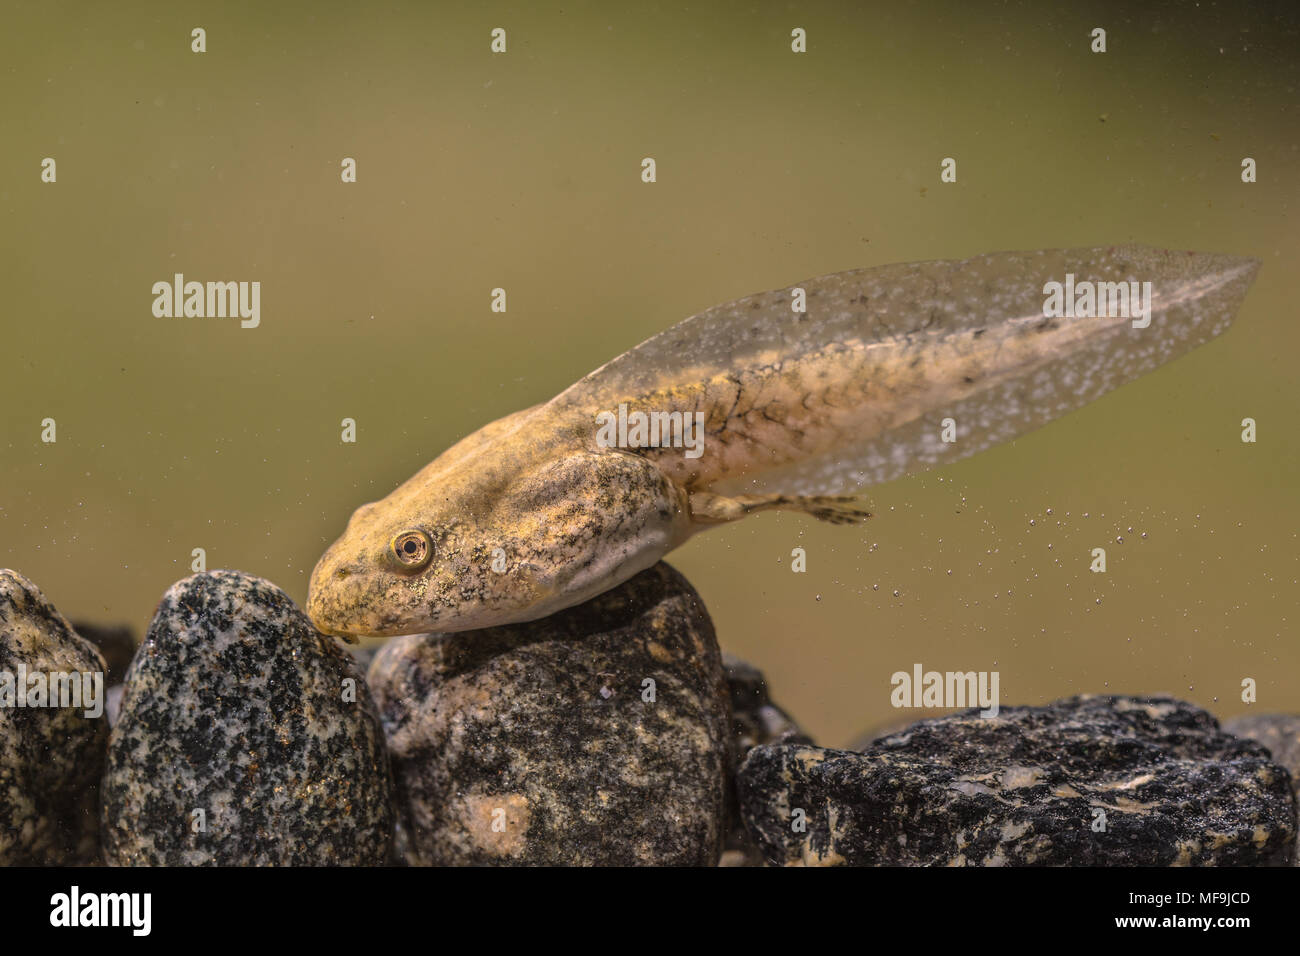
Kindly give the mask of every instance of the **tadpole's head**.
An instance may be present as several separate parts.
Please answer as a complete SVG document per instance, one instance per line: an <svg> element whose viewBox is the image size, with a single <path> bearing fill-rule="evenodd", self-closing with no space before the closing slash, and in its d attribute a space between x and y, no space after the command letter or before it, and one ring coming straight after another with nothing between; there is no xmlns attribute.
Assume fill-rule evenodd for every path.
<svg viewBox="0 0 1300 956"><path fill-rule="evenodd" d="M539 596L528 573L505 574L493 570L505 559L503 546L473 515L449 506L445 515L430 514L427 507L415 510L403 508L399 490L387 499L362 506L354 513L343 535L322 555L311 576L306 612L319 631L345 638L468 630L528 619Z"/></svg>
<svg viewBox="0 0 1300 956"><path fill-rule="evenodd" d="M495 460L479 454L472 465L448 452L381 501L365 505L356 510L342 536L322 555L311 576L306 613L321 632L345 638L472 630L535 620L583 602L652 565L687 534L686 500L656 466L636 456L581 451L550 455L510 455L498 448Z"/></svg>

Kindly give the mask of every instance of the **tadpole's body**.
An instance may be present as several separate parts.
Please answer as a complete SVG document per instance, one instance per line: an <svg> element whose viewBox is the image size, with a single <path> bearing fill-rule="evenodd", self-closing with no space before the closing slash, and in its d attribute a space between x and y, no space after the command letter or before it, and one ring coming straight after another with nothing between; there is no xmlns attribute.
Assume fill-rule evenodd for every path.
<svg viewBox="0 0 1300 956"><path fill-rule="evenodd" d="M849 500L864 487L969 455L1035 429L1217 336L1228 327L1259 267L1255 259L1131 246L989 254L966 260L901 264L834 274L714 307L667 330L601 367L549 401L491 423L450 448L387 497L356 510L343 536L324 553L311 577L308 612L319 629L344 637L474 629L542 617L615 587L703 529L769 508L799 509L827 521L853 523L868 516ZM1149 322L1137 328L1131 315L1047 317L1045 287L1068 277L1079 283L1152 283ZM630 415L703 416L703 441L692 456L682 446L610 447L601 437L600 416L621 410ZM941 440L945 418L955 421L956 442ZM794 310L801 288L806 311Z"/></svg>

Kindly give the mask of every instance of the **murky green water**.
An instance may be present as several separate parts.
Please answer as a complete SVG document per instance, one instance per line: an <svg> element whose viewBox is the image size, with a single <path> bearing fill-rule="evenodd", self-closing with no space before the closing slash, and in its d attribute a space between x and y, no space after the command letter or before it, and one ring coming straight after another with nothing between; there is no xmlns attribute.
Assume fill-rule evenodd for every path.
<svg viewBox="0 0 1300 956"><path fill-rule="evenodd" d="M362 5L348 12L229 11L182 3L144 19L108 8L6 3L0 46L0 262L7 313L0 355L0 562L30 576L68 617L146 624L160 595L205 548L209 567L235 567L273 579L302 603L311 566L358 504L381 496L466 432L548 397L624 349L705 306L814 275L887 262L1126 241L1256 256L1265 266L1233 330L1206 348L1022 440L944 469L876 488L865 533L772 513L708 533L670 558L702 592L725 647L763 667L783 704L826 744L842 744L867 726L917 716L890 708L890 674L911 668L999 670L1003 704L1038 702L1081 691L1173 692L1227 715L1243 711L1241 679L1258 680L1260 710L1300 708L1297 386L1300 135L1296 23L1232 5L1155 14L1102 5L1051 16L1032 4L976 12L961 4L815 5L778 13L666 5L613 13L593 4L497 6L485 15ZM151 286L180 272L193 279L261 281L261 322L153 317ZM1108 573L1088 572L1091 548L1108 548ZM508 29L508 53L488 52L493 26ZM1089 52L1089 30L1108 29L1108 53ZM939 183L941 158L957 159L958 183ZM808 30L808 53L789 52L794 26ZM358 160L358 183L340 183L342 158ZM807 549L808 573L789 572L794 546ZM190 52L192 27L206 28L208 53ZM1259 442L1240 442L1242 418L1257 419ZM508 312L489 311L492 288L507 289ZM1239 180L1245 156L1258 161L1258 183ZM341 419L356 419L358 442L340 442ZM656 158L658 183L639 180L645 156ZM57 160L57 183L40 182L43 158ZM57 443L40 441L44 418L56 419Z"/></svg>

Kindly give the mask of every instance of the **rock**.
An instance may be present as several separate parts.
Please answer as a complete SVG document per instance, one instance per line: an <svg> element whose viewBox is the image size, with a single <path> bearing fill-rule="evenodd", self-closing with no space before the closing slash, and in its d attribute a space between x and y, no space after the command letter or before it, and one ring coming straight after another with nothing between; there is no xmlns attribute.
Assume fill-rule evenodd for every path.
<svg viewBox="0 0 1300 956"><path fill-rule="evenodd" d="M116 724L119 716L122 697L124 692L124 688L121 684L108 688L106 694L107 696L105 710L105 714L110 728Z"/></svg>
<svg viewBox="0 0 1300 956"><path fill-rule="evenodd" d="M1223 730L1228 733L1254 740L1268 749L1275 761L1285 767L1292 776L1293 784L1300 782L1300 715L1270 713L1243 715L1223 721Z"/></svg>
<svg viewBox="0 0 1300 956"><path fill-rule="evenodd" d="M976 710L922 722L879 740L863 754L787 743L754 747L739 771L739 796L746 825L769 859L779 863L874 865L1257 865L1285 863L1295 838L1295 803L1287 774L1260 745L1222 733L1211 714L1176 699L1082 696L1039 707L1003 708L998 718L981 719ZM806 812L806 833L791 828L795 809Z"/></svg>
<svg viewBox="0 0 1300 956"><path fill-rule="evenodd" d="M403 867L411 865L410 861L414 855L410 847L409 840L405 829L402 825L400 816L395 813L395 823L393 840L389 855L388 866Z"/></svg>
<svg viewBox="0 0 1300 956"><path fill-rule="evenodd" d="M109 728L102 714L105 662L94 646L80 637L31 582L13 570L0 570L0 866L92 863L98 856L97 785L103 766ZM81 697L68 707L49 706L72 690L74 673L78 695L84 688L94 700Z"/></svg>
<svg viewBox="0 0 1300 956"><path fill-rule="evenodd" d="M1291 777L1292 788L1300 804L1300 715L1271 713L1273 714L1243 715L1224 721L1223 728L1226 732L1253 740L1262 745L1270 752L1274 761L1286 768ZM1293 864L1300 867L1300 843L1298 843L1293 858Z"/></svg>
<svg viewBox="0 0 1300 956"><path fill-rule="evenodd" d="M733 762L732 779L750 749L760 744L787 743L813 744L811 740L782 709L771 700L766 679L759 669L737 657L724 653L722 657L726 676L732 715L732 746ZM761 866L765 862L762 853L746 832L735 802L734 787L728 787L728 824L721 866Z"/></svg>
<svg viewBox="0 0 1300 956"><path fill-rule="evenodd" d="M71 625L78 635L95 645L104 659L106 666L105 683L110 686L121 684L132 660L136 649L136 642L131 628L126 624L104 625L81 621L76 621Z"/></svg>
<svg viewBox="0 0 1300 956"><path fill-rule="evenodd" d="M634 865L713 865L720 856L728 759L729 723L726 688L713 626L695 591L676 571L661 563L587 602L538 621L460 633L392 638L378 654L368 674L388 738L408 859L412 864Z"/></svg>
<svg viewBox="0 0 1300 956"><path fill-rule="evenodd" d="M236 571L214 571L188 577L167 590L128 673L117 723L112 730L103 787L102 822L105 860L112 864L185 865L376 865L384 863L392 835L391 783L380 726L362 674L351 656L336 640L319 634L287 596L267 581Z"/></svg>
<svg viewBox="0 0 1300 956"><path fill-rule="evenodd" d="M723 659L732 715L732 728L736 759L741 762L752 747L760 744L793 743L811 744L812 740L798 726L791 717L771 700L766 679L759 669L733 655L723 653Z"/></svg>
<svg viewBox="0 0 1300 956"><path fill-rule="evenodd" d="M866 751L879 739L903 731L915 723L915 719L886 721L872 726L868 729L861 732L852 739L845 749L858 752Z"/></svg>
<svg viewBox="0 0 1300 956"><path fill-rule="evenodd" d="M132 630L127 624L103 625L79 621L73 623L74 630L81 636L95 645L104 658L106 665L105 680L108 685L105 712L110 727L116 723L123 690L122 684L137 647Z"/></svg>
<svg viewBox="0 0 1300 956"><path fill-rule="evenodd" d="M374 658L378 651L378 646L368 646L350 645L346 648L353 657L358 666L363 672L367 671Z"/></svg>

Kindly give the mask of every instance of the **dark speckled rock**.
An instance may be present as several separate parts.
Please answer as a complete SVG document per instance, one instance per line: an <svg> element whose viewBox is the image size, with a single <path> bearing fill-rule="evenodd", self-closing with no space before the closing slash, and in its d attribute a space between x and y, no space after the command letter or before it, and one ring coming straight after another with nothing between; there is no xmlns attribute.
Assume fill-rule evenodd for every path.
<svg viewBox="0 0 1300 956"><path fill-rule="evenodd" d="M384 863L392 834L391 785L381 731L365 682L351 655L336 640L319 634L283 592L262 579L234 571L215 571L186 578L167 590L128 673L120 713L112 731L102 801L104 857L111 864L326 865Z"/></svg>
<svg viewBox="0 0 1300 956"><path fill-rule="evenodd" d="M109 727L102 714L102 695L98 707L16 706L26 683L24 703L41 703L30 694L41 685L49 687L49 674L83 674L99 676L98 693L103 694L104 661L93 645L79 637L32 583L12 570L0 570L0 866L91 863L97 856L97 784L104 762ZM32 683L32 675L41 675L40 682ZM54 686L72 688L60 680Z"/></svg>
<svg viewBox="0 0 1300 956"><path fill-rule="evenodd" d="M397 783L398 805L410 862L418 864L715 864L720 854L729 734L726 689L713 627L696 593L676 571L661 563L591 601L535 622L454 634L392 638L379 653L368 673L388 738ZM654 681L654 701L643 700L647 680Z"/></svg>
<svg viewBox="0 0 1300 956"><path fill-rule="evenodd" d="M997 719L981 719L976 710L919 723L878 741L863 753L790 745L760 746L752 749L740 771L740 801L747 826L770 860L785 864L1030 865L1253 865L1286 863L1295 837L1295 804L1288 775L1259 745L1222 733L1210 713L1175 699L1084 696L1039 707L1004 707ZM791 827L797 809L806 811L806 833ZM1105 811L1105 831L1096 832L1097 810Z"/></svg>
<svg viewBox="0 0 1300 956"><path fill-rule="evenodd" d="M736 761L742 761L751 748L759 744L790 743L810 744L813 740L804 733L790 716L772 701L766 678L759 669L735 656L723 653L723 660L732 712L732 727Z"/></svg>
<svg viewBox="0 0 1300 956"><path fill-rule="evenodd" d="M1222 725L1225 732L1256 741L1267 748L1276 762L1286 767L1293 777L1293 783L1300 782L1300 715L1272 713L1243 715L1225 720Z"/></svg>
<svg viewBox="0 0 1300 956"><path fill-rule="evenodd" d="M1275 761L1287 769L1291 776L1293 791L1300 802L1300 715L1272 713L1243 715L1223 721L1223 729L1227 732L1256 741L1268 749ZM1293 865L1300 866L1300 843L1293 855Z"/></svg>
<svg viewBox="0 0 1300 956"><path fill-rule="evenodd" d="M732 732L733 776L750 749L761 744L786 743L812 744L812 740L801 730L790 716L772 701L765 676L758 668L735 656L724 653L723 660L732 711ZM765 862L762 853L747 834L735 803L734 786L728 790L728 826L721 866L761 866Z"/></svg>

